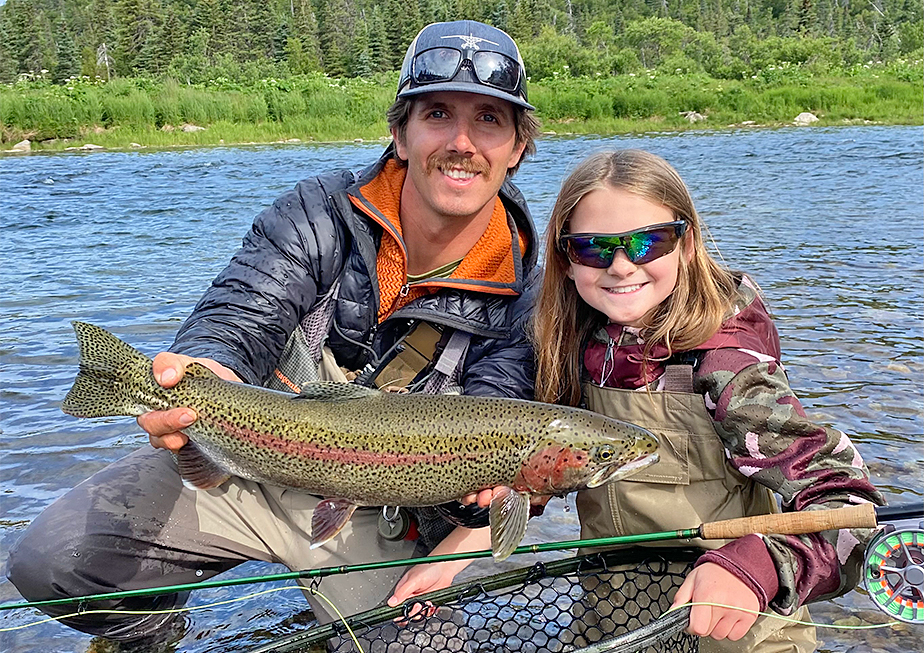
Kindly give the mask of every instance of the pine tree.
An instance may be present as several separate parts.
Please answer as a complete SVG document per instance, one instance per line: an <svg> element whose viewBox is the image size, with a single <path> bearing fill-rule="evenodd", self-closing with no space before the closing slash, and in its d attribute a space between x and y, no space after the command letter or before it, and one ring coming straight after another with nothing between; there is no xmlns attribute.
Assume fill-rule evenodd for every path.
<svg viewBox="0 0 924 653"><path fill-rule="evenodd" d="M373 70L378 72L382 72L394 69L388 46L387 37L385 29L385 21L383 11L380 5L375 5L367 14L369 18L368 36L369 40L369 49Z"/></svg>
<svg viewBox="0 0 924 653"><path fill-rule="evenodd" d="M115 9L115 14L119 23L117 32L118 36L118 43L113 54L117 69L122 74L134 74L147 72L147 66L153 53L156 26L152 3L148 0L120 0Z"/></svg>
<svg viewBox="0 0 924 653"><path fill-rule="evenodd" d="M64 21L60 19L55 30L56 38L55 42L56 48L56 62L52 74L52 78L57 84L71 77L78 75L80 71L80 63L78 51L74 40L71 36Z"/></svg>
<svg viewBox="0 0 924 653"><path fill-rule="evenodd" d="M349 56L351 45L355 12L355 6L352 0L329 0L322 8L320 15L320 45L324 70L332 76L346 76L349 71Z"/></svg>
<svg viewBox="0 0 924 653"><path fill-rule="evenodd" d="M288 36L286 46L286 56L290 67L294 72L305 73L321 70L321 57L318 34L318 25L316 15L310 0L293 0L289 10L292 14L292 28Z"/></svg>
<svg viewBox="0 0 924 653"><path fill-rule="evenodd" d="M9 0L2 9L8 18L8 26L6 50L10 53L14 65L5 64L10 68L14 68L16 73L30 73L41 74L42 70L51 71L54 67L56 56L51 24L45 11L41 10L35 0Z"/></svg>
<svg viewBox="0 0 924 653"><path fill-rule="evenodd" d="M10 46L13 40L13 36L9 22L8 14L0 6L0 83L11 83L15 80L17 72L17 61L15 61Z"/></svg>
<svg viewBox="0 0 924 653"><path fill-rule="evenodd" d="M359 18L355 23L355 30L353 36L349 57L349 75L359 77L369 77L373 72L373 65L370 48L368 26L365 17L361 14Z"/></svg>

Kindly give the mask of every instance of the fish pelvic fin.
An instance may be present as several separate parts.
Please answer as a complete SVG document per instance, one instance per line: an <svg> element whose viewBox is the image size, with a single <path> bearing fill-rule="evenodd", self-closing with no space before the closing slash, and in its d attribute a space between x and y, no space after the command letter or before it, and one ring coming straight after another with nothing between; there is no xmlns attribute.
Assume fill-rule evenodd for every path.
<svg viewBox="0 0 924 653"><path fill-rule="evenodd" d="M229 479L231 475L210 459L190 440L176 452L177 468L185 486L197 490L208 490L219 486Z"/></svg>
<svg viewBox="0 0 924 653"><path fill-rule="evenodd" d="M155 382L151 370L152 363L151 359L107 331L97 326L75 321L72 325L76 333L79 350L79 372L72 387L62 403L62 412L78 417L94 417L132 415L137 416L150 409L143 407L132 391L133 386L139 388Z"/></svg>
<svg viewBox="0 0 924 653"><path fill-rule="evenodd" d="M314 510L312 517L312 530L310 544L311 549L317 548L337 535L350 519L357 506L348 500L342 499L325 499L320 502Z"/></svg>
<svg viewBox="0 0 924 653"><path fill-rule="evenodd" d="M509 487L495 489L489 510L489 519L491 531L492 553L495 560L500 561L506 559L519 545L526 531L530 510L530 494L517 491Z"/></svg>

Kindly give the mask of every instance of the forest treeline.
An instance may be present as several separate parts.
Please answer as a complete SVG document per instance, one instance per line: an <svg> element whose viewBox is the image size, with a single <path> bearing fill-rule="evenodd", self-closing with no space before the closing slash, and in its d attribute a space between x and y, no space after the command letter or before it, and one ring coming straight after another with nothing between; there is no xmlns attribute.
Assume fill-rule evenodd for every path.
<svg viewBox="0 0 924 653"><path fill-rule="evenodd" d="M810 65L825 73L869 61L888 61L903 57L920 59L924 40L921 0L8 0L0 8L0 83L39 77L59 83L77 76L171 78L186 84L201 84L217 78L242 83L316 73L339 77L370 77L399 68L407 45L419 29L429 22L473 17L509 32L519 42L531 80L547 79L559 74L609 76L654 69L707 75L719 79L745 79L774 64Z"/></svg>

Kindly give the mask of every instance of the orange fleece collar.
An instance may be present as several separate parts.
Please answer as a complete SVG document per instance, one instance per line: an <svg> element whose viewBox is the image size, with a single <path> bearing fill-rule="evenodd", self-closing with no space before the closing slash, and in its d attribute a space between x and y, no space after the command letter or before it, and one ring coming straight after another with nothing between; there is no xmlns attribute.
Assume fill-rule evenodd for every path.
<svg viewBox="0 0 924 653"><path fill-rule="evenodd" d="M514 251L512 236L503 202L497 196L491 219L484 233L449 278L420 282L407 289L407 254L403 239L399 213L401 192L407 171L394 160L388 160L379 174L359 189L360 197L349 195L353 204L383 227L384 232L376 263L380 294L380 305L378 317L380 322L393 312L416 298L433 292L440 287L454 287L495 294L515 295L516 271L515 256L521 256L526 244L523 234L518 232L518 249Z"/></svg>

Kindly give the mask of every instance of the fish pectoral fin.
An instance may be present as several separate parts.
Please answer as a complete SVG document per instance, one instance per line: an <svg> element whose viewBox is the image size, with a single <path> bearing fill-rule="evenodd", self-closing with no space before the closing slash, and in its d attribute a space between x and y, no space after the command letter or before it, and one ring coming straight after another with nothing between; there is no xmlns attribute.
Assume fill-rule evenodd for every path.
<svg viewBox="0 0 924 653"><path fill-rule="evenodd" d="M381 391L352 383L334 382L312 382L302 386L301 393L291 398L295 400L343 401L381 395Z"/></svg>
<svg viewBox="0 0 924 653"><path fill-rule="evenodd" d="M312 528L310 544L311 549L317 548L337 535L347 523L357 507L355 504L345 499L325 499L320 502L314 510L312 517Z"/></svg>
<svg viewBox="0 0 924 653"><path fill-rule="evenodd" d="M212 489L219 486L230 478L230 474L221 468L209 458L190 440L176 454L177 467L184 484L191 489L202 490Z"/></svg>
<svg viewBox="0 0 924 653"><path fill-rule="evenodd" d="M530 494L517 491L509 487L495 489L489 510L489 518L491 530L492 552L494 559L498 561L506 559L519 545L525 533L530 512Z"/></svg>

